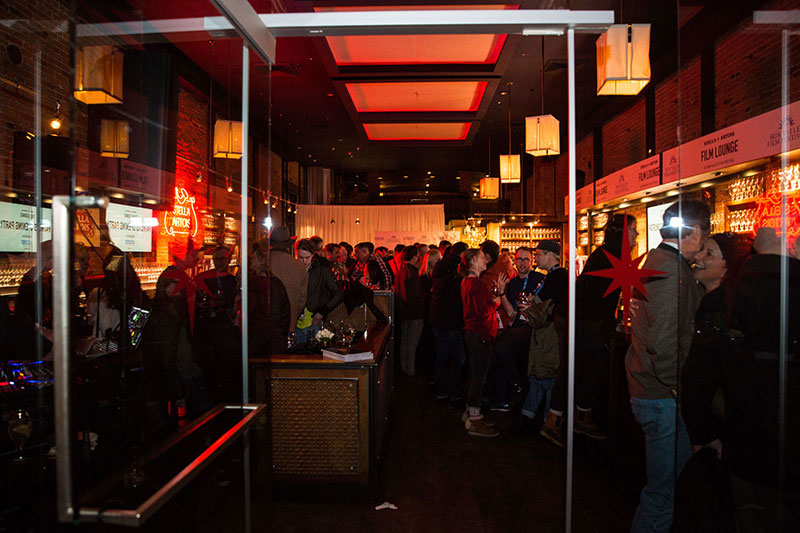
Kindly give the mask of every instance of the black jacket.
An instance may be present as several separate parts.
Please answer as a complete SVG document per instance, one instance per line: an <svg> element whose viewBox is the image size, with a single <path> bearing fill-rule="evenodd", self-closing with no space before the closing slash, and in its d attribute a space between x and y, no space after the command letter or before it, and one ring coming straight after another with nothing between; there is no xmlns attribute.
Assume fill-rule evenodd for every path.
<svg viewBox="0 0 800 533"><path fill-rule="evenodd" d="M319 313L324 317L342 302L343 298L343 293L332 273L330 261L315 255L309 270L307 298L306 307L310 310L312 314Z"/></svg>
<svg viewBox="0 0 800 533"><path fill-rule="evenodd" d="M724 285L706 296L696 316L696 331L682 375L682 411L692 443L702 445L718 438L722 441L722 458L727 467L738 476L763 485L776 487L780 478L778 453L781 428L783 432L783 473L786 490L800 490L800 351L800 261L789 259L789 293L788 312L784 315L780 309L780 287L781 257L776 255L757 255L747 262L739 279ZM785 417L781 421L779 395L780 385L779 326L786 323L788 335L788 351L785 387ZM713 397L720 388L724 399L724 420L717 417L712 408Z"/></svg>
<svg viewBox="0 0 800 533"><path fill-rule="evenodd" d="M462 331L464 327L463 314L463 307L461 295L461 278L458 273L459 258L447 257L437 262L432 273L433 280L429 316L429 323L431 327L449 330Z"/></svg>

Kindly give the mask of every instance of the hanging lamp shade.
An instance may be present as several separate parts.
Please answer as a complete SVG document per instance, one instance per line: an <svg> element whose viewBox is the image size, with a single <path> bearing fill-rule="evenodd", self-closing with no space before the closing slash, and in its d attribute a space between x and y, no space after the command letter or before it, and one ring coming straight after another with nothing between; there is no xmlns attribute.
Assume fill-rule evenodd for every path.
<svg viewBox="0 0 800 533"><path fill-rule="evenodd" d="M120 121L101 119L100 152L102 157L128 158L130 151L129 125L127 121Z"/></svg>
<svg viewBox="0 0 800 533"><path fill-rule="evenodd" d="M521 179L521 158L519 154L510 154L508 155L500 155L500 182L506 184L513 184L520 183Z"/></svg>
<svg viewBox="0 0 800 533"><path fill-rule="evenodd" d="M480 180L480 186L479 193L480 199L498 199L499 197L500 179L496 177L485 177Z"/></svg>
<svg viewBox="0 0 800 533"><path fill-rule="evenodd" d="M74 97L87 104L120 104L123 100L123 65L124 53L111 46L88 46L78 50L76 56Z"/></svg>
<svg viewBox="0 0 800 533"><path fill-rule="evenodd" d="M650 37L650 24L639 24L623 25L613 25L596 40L597 78L597 95L636 95L649 83L651 75L649 55Z"/></svg>
<svg viewBox="0 0 800 533"><path fill-rule="evenodd" d="M242 122L224 120L220 119L216 121L214 131L214 157L219 158L240 159L242 156Z"/></svg>
<svg viewBox="0 0 800 533"><path fill-rule="evenodd" d="M551 115L542 115L540 116L526 117L525 125L526 141L526 152L534 156L548 156L560 154L560 138L559 121Z"/></svg>

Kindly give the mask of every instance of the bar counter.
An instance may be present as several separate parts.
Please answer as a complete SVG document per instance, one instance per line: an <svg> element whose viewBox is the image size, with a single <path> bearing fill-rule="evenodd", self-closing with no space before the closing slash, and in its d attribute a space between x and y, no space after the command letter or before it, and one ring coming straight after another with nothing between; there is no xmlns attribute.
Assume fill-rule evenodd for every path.
<svg viewBox="0 0 800 533"><path fill-rule="evenodd" d="M364 499L377 485L377 469L388 419L393 383L393 325L375 323L368 326L366 338L353 345L352 352L372 351L373 359L353 362L343 362L317 355L278 354L267 357L250 359L256 402L267 404L267 424L269 459L265 461L271 471L259 475L269 475L274 489L298 489L307 494L310 489L319 489L323 492L334 489L342 493L353 493Z"/></svg>

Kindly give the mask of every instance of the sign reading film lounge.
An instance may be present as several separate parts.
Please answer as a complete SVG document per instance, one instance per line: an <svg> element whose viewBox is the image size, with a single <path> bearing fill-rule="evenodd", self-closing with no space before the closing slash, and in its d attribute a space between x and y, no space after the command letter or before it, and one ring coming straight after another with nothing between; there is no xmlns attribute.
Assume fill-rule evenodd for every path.
<svg viewBox="0 0 800 533"><path fill-rule="evenodd" d="M788 152L800 148L800 100L789 105L787 116L784 120L782 108L776 109L699 138L667 151L663 152L663 183L669 183L743 163L775 155L784 152L784 141Z"/></svg>
<svg viewBox="0 0 800 533"><path fill-rule="evenodd" d="M661 177L661 155L655 155L602 178L595 183L595 203L599 204L613 200L659 185Z"/></svg>
<svg viewBox="0 0 800 533"><path fill-rule="evenodd" d="M34 232L41 228L40 238L42 242L50 240L52 236L52 211L48 208L41 208L41 224L36 223L36 207L16 204L5 202L0 202L0 252L35 252Z"/></svg>
<svg viewBox="0 0 800 533"><path fill-rule="evenodd" d="M576 211L579 212L594 205L595 191L595 183L593 182L576 191ZM564 196L564 212L569 213L569 196Z"/></svg>

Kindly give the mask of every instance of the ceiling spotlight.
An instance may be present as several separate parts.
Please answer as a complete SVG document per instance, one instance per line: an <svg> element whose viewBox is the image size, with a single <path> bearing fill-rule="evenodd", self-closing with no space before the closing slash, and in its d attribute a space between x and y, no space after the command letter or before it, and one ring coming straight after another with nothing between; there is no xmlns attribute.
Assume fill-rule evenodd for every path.
<svg viewBox="0 0 800 533"><path fill-rule="evenodd" d="M427 174L430 175L431 175L431 171L427 171Z"/></svg>
<svg viewBox="0 0 800 533"><path fill-rule="evenodd" d="M278 200L276 199L275 199L271 206L273 209L277 208L278 204Z"/></svg>
<svg viewBox="0 0 800 533"><path fill-rule="evenodd" d="M197 172L196 175L196 181L197 183L201 183L203 177L202 172Z"/></svg>
<svg viewBox="0 0 800 533"><path fill-rule="evenodd" d="M504 217L501 221L501 224L506 224L506 221Z"/></svg>
<svg viewBox="0 0 800 533"><path fill-rule="evenodd" d="M431 184L427 183L425 184L426 188L430 187L430 185Z"/></svg>
<svg viewBox="0 0 800 533"><path fill-rule="evenodd" d="M287 212L291 212L292 211L291 206L287 205Z"/></svg>
<svg viewBox="0 0 800 533"><path fill-rule="evenodd" d="M335 224L335 219L332 218L330 221L331 224Z"/></svg>
<svg viewBox="0 0 800 533"><path fill-rule="evenodd" d="M360 224L360 218L356 218L355 223L356 224Z"/></svg>

